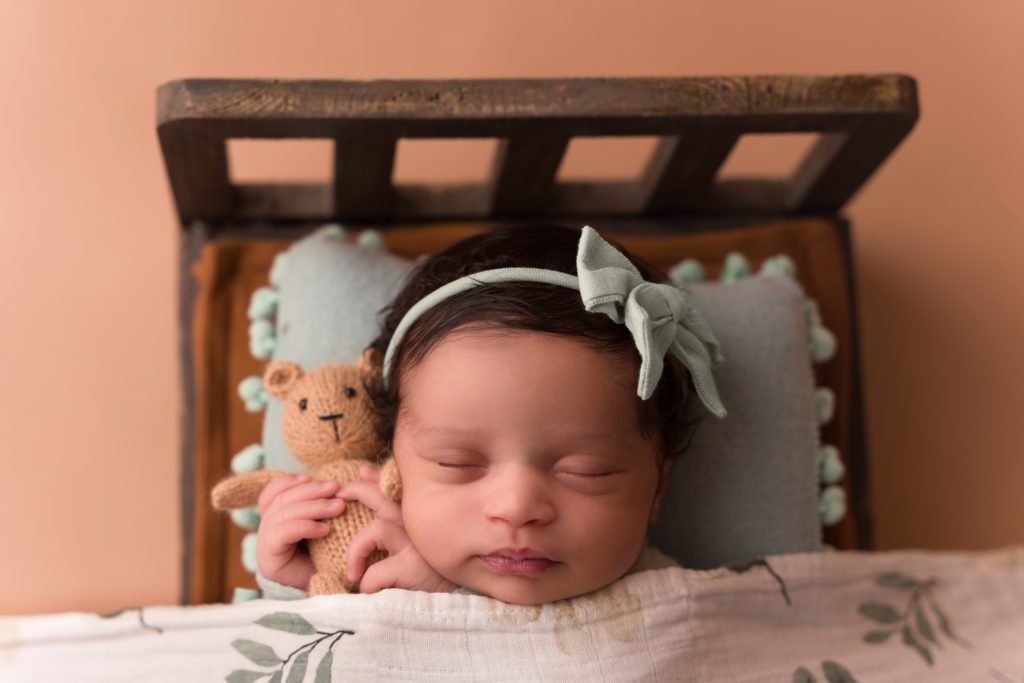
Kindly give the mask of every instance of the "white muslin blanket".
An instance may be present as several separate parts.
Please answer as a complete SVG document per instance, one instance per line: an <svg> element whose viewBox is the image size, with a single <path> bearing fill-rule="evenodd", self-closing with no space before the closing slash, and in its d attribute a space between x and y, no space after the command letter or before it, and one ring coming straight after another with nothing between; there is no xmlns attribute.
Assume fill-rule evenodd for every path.
<svg viewBox="0 0 1024 683"><path fill-rule="evenodd" d="M107 616L79 613L0 619L0 681L349 681L353 680L506 681L992 681L1000 683L1024 681L1024 547L979 553L835 552L773 556L741 566L704 571L669 568L635 573L594 594L534 607L509 605L480 596L387 590L374 595L325 596L297 601L258 600L236 605L138 608Z"/></svg>

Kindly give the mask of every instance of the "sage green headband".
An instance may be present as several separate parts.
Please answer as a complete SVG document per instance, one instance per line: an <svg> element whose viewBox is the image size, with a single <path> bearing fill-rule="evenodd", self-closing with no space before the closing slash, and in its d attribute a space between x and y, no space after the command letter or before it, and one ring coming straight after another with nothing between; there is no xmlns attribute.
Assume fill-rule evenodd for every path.
<svg viewBox="0 0 1024 683"><path fill-rule="evenodd" d="M465 276L444 285L417 302L403 317L392 336L383 361L383 379L387 386L394 355L406 332L421 315L441 301L478 286L500 282L519 281L552 284L580 291L585 310L604 314L630 330L641 357L637 394L645 400L651 396L663 372L665 353L670 352L688 368L699 397L710 412L718 417L724 417L727 412L719 397L711 369L724 363L718 340L695 306L690 292L673 284L646 282L633 264L588 225L582 229L577 256L578 277L553 270L520 267L492 269Z"/></svg>

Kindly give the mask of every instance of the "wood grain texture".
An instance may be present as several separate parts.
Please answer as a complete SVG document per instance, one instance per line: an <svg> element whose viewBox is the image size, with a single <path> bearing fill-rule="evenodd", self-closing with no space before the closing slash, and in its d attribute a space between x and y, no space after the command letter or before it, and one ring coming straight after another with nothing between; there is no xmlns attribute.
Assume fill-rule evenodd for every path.
<svg viewBox="0 0 1024 683"><path fill-rule="evenodd" d="M265 137L332 137L340 123L353 120L397 122L403 135L417 132L432 136L444 128L461 127L468 121L514 123L541 119L568 122L582 118L608 125L617 119L626 125L608 134L636 134L637 117L646 119L649 132L656 132L665 122L716 116L760 116L760 123L777 126L799 115L850 116L871 113L917 115L916 90L913 78L898 74L828 76L776 75L718 77L440 80L309 81L192 79L168 82L159 91L158 127L174 121L216 121L243 125L246 132Z"/></svg>
<svg viewBox="0 0 1024 683"><path fill-rule="evenodd" d="M524 215L535 214L546 210L551 202L555 176L565 154L570 139L564 135L539 133L532 135L519 135L501 140L495 156L489 184L491 192L490 209L492 213L500 215Z"/></svg>
<svg viewBox="0 0 1024 683"><path fill-rule="evenodd" d="M382 222L514 216L763 213L785 216L838 211L909 132L917 118L916 82L906 75L886 75L663 78L503 79L452 81L346 81L186 80L167 83L158 91L158 129L182 225L202 219L213 228L228 222L318 219L331 220L373 219ZM236 186L229 182L225 145L228 138L331 138L337 142L331 187L286 185ZM489 181L472 187L394 187L392 180L395 146L400 138L499 138ZM658 136L662 138L642 177L629 184L557 183L554 176L572 136ZM715 175L739 137L746 133L821 132L825 134L784 188L763 184L764 178L726 187Z"/></svg>

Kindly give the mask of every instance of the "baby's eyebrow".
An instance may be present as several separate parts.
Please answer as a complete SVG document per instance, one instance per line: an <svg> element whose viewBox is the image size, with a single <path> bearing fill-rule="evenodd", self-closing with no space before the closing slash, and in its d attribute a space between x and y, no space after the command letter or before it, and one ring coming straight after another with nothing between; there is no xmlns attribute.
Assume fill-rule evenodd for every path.
<svg viewBox="0 0 1024 683"><path fill-rule="evenodd" d="M606 441L621 437L623 433L601 429L575 428L560 426L555 426L545 431L545 437L550 438L583 441ZM418 436L430 435L451 436L478 436L486 433L486 431L478 428L443 425L425 425L414 421L412 432Z"/></svg>
<svg viewBox="0 0 1024 683"><path fill-rule="evenodd" d="M573 428L569 428L555 428L551 430L550 436L587 441L602 441L614 439L622 436L623 432L611 431L605 429Z"/></svg>
<svg viewBox="0 0 1024 683"><path fill-rule="evenodd" d="M416 423L412 430L415 435L439 435L462 436L473 436L481 434L482 430L440 425L425 425Z"/></svg>

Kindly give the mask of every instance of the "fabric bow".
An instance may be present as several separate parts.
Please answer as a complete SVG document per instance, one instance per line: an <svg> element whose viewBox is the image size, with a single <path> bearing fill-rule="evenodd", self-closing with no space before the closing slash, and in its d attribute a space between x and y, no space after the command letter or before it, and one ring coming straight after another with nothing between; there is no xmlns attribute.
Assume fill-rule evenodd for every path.
<svg viewBox="0 0 1024 683"><path fill-rule="evenodd" d="M648 282L625 256L602 238L592 227L586 225L583 229L577 256L577 271L581 296L586 310L606 314L617 323L624 323L631 333L641 357L637 394L645 400L651 396L663 372L665 354L670 351L689 369L699 397L710 412L719 417L726 416L726 410L719 397L711 369L725 362L718 340L695 306L691 292L671 284Z"/></svg>

